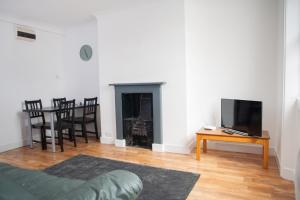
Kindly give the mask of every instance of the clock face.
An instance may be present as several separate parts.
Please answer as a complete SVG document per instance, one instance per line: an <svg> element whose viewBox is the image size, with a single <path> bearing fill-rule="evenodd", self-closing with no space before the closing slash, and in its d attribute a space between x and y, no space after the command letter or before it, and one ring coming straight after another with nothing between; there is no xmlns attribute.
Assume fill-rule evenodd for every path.
<svg viewBox="0 0 300 200"><path fill-rule="evenodd" d="M90 60L90 59L92 56L92 50L91 46L87 45L83 45L80 50L80 56L82 60L86 61Z"/></svg>

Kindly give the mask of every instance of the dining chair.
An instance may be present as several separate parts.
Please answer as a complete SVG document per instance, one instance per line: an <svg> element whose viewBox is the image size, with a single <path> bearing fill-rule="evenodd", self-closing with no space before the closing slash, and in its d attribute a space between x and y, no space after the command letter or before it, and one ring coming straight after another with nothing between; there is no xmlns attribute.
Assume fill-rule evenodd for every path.
<svg viewBox="0 0 300 200"><path fill-rule="evenodd" d="M66 97L62 97L64 98L54 98L52 99L53 107L58 109L60 105L61 102L65 102L67 100ZM69 140L72 141L72 137L69 133ZM56 121L58 118L58 112L56 112ZM50 137L46 135L47 138L51 138ZM57 123L57 121L54 122ZM59 138L57 137L56 137L57 139Z"/></svg>
<svg viewBox="0 0 300 200"><path fill-rule="evenodd" d="M75 99L67 101L61 101L59 107L58 113L57 124L56 128L58 133L58 142L61 148L62 153L64 151L63 142L63 134L64 136L63 130L67 130L66 129L69 131L69 135L72 135L72 139L75 147L77 146L76 142L74 126L75 112Z"/></svg>
<svg viewBox="0 0 300 200"><path fill-rule="evenodd" d="M59 108L60 102L65 101L66 101L66 97L62 97L64 98L54 98L52 99L54 108Z"/></svg>
<svg viewBox="0 0 300 200"><path fill-rule="evenodd" d="M53 105L53 107L58 109L60 105L61 102L66 101L66 100L65 96L64 98L54 98L52 99ZM56 112L56 120L58 117L58 112Z"/></svg>
<svg viewBox="0 0 300 200"><path fill-rule="evenodd" d="M51 124L45 122L45 117L43 112L39 111L31 111L29 112L28 112L30 120L30 128L33 129L40 129L41 140L40 141L36 140L33 139L32 130L31 133L31 140L38 143L41 143L43 151L45 148L46 150L46 143L44 143L46 138L45 139L46 135L45 128L48 124L49 128ZM26 110L39 110L43 108L41 99L37 100L29 100L31 101L25 100L25 104ZM35 122L32 121L34 120Z"/></svg>
<svg viewBox="0 0 300 200"><path fill-rule="evenodd" d="M91 133L96 134L96 138L99 139L99 137L97 125L97 97L93 98L84 98L84 104L83 111L83 115L79 117L75 117L74 123L77 124L81 125L81 128L82 136L86 138L85 139L86 143L88 143L88 140L87 133ZM86 127L87 124L91 124L93 122L95 131L88 131Z"/></svg>

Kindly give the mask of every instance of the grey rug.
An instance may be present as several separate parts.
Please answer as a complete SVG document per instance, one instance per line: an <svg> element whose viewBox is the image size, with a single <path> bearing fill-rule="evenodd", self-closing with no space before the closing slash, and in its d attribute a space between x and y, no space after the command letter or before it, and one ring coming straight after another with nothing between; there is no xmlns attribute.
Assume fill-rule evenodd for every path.
<svg viewBox="0 0 300 200"><path fill-rule="evenodd" d="M45 172L52 175L69 178L79 179L84 180L88 180L102 174L113 170L120 169L127 170L132 172L138 175L141 179L143 183L143 190L140 196L139 195L139 200L182 200L186 199L200 175L192 173L158 168L124 162L101 158L99 158L83 155L79 155L46 169Z"/></svg>

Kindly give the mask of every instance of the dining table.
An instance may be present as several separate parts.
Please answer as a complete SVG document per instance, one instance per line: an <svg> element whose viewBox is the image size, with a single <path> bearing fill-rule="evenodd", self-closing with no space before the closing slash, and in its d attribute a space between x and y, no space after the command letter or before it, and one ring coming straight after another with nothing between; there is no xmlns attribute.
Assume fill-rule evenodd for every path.
<svg viewBox="0 0 300 200"><path fill-rule="evenodd" d="M55 135L55 124L54 119L55 121L55 115L59 110L59 108L58 107L50 106L48 107L44 107L40 109L23 109L22 111L28 114L28 124L30 136L30 147L33 148L33 139L32 135L33 135L32 131L31 122L30 115L29 117L30 112L41 112L45 114L50 116L50 124L51 136L51 140L52 152L56 152ZM75 110L82 109L84 108L84 105L82 104L76 104L75 106ZM99 106L99 104L96 105Z"/></svg>

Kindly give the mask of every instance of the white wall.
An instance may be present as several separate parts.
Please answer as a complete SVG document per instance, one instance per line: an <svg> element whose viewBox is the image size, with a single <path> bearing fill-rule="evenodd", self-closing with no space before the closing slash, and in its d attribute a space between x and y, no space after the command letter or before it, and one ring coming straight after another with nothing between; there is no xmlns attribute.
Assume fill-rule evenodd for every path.
<svg viewBox="0 0 300 200"><path fill-rule="evenodd" d="M163 0L161 1L151 1L126 9L118 9L100 13L98 15L99 41L100 87L102 128L102 142L113 142L116 134L116 130L114 100L114 88L107 85L111 83L122 83L153 82L162 81L166 82L162 89L162 115L163 141L167 149L177 152L182 152L186 151L186 104L185 55L185 36L184 7L183 0Z"/></svg>
<svg viewBox="0 0 300 200"><path fill-rule="evenodd" d="M163 81L167 82L163 89L163 125L164 143L176 146L185 146L194 140L194 133L205 124L220 125L220 98L232 98L258 100L264 102L263 128L270 131L272 149L279 149L282 96L282 47L280 41L282 29L280 23L282 6L279 1L267 0L231 0L226 2L219 0L206 1L202 0L169 1L165 0L160 2L126 9L103 12L98 15L99 36L100 90L103 110L102 115L102 130L105 137L110 138L115 136L115 117L113 88L108 86L109 83L118 82L130 82ZM255 152L260 152L260 148L255 148ZM187 96L178 95L178 91ZM176 87L176 92L171 90ZM164 10L165 6L170 8ZM238 146L235 150L240 150Z"/></svg>
<svg viewBox="0 0 300 200"><path fill-rule="evenodd" d="M279 52L278 41L278 1L270 0L229 0L225 1L221 0L186 0L187 54L187 66L188 108L188 130L192 137L194 132L202 125L206 124L220 126L220 110L221 98L228 98L245 99L263 101L263 128L269 130L271 138L271 147L276 147L279 133L278 128L281 120L279 96L280 91L277 87L282 85L280 81L279 71L280 63L278 61Z"/></svg>
<svg viewBox="0 0 300 200"><path fill-rule="evenodd" d="M1 112L0 119L0 152L13 148L22 146L24 142L23 140L29 138L25 134L24 121L22 117L22 102L27 99L42 99L44 105L49 105L52 97L61 95L62 90L60 77L62 72L62 42L63 38L61 34L47 31L43 29L35 28L37 36L37 40L33 42L29 42L16 39L15 26L13 23L5 21L1 17L0 22L0 81L1 100L0 107Z"/></svg>
<svg viewBox="0 0 300 200"><path fill-rule="evenodd" d="M284 57L285 53L284 48L284 24L285 16L284 18L285 13L284 4L284 0L278 0L278 50L278 75L277 73L278 82L277 86L278 90L278 97L277 95L278 103L278 107L282 116L280 118L281 122L276 123L276 124L278 131L278 137L277 144L275 144L275 149L277 157L277 162L280 166L281 158L281 146L282 126L283 114L284 90Z"/></svg>
<svg viewBox="0 0 300 200"><path fill-rule="evenodd" d="M300 2L297 0L286 0L285 3L285 57L284 80L284 96L283 119L283 125L281 139L281 167L280 171L282 177L289 179L294 179L296 162L297 154L300 149L300 113L298 109L296 100L300 93Z"/></svg>
<svg viewBox="0 0 300 200"><path fill-rule="evenodd" d="M7 16L1 15L0 20L0 52L1 56L0 63L1 70L0 77L0 89L2 93L1 100L1 109L0 122L1 126L0 135L0 152L21 146L25 144L28 137L28 133L26 128L27 122L23 113L19 112L22 110L22 102L27 99L37 99L41 98L44 106L49 106L53 97L60 97L75 98L77 102L82 101L84 97L92 97L99 96L99 80L98 63L97 40L97 24L95 19L86 23L67 28L64 32L53 27L42 26L34 22L17 19ZM37 35L37 41L31 42L16 39L15 24L23 24L33 27ZM85 44L89 44L93 49L93 57L88 61L81 61L79 54L80 47Z"/></svg>
<svg viewBox="0 0 300 200"><path fill-rule="evenodd" d="M97 25L96 18L83 24L79 24L75 26L69 27L64 31L63 52L64 67L63 74L64 86L65 92L65 96L69 98L74 98L78 101L83 101L83 98L94 97L99 97L99 76L98 61L97 38ZM93 51L93 55L89 61L83 61L80 57L79 52L81 47L86 44L91 46Z"/></svg>

